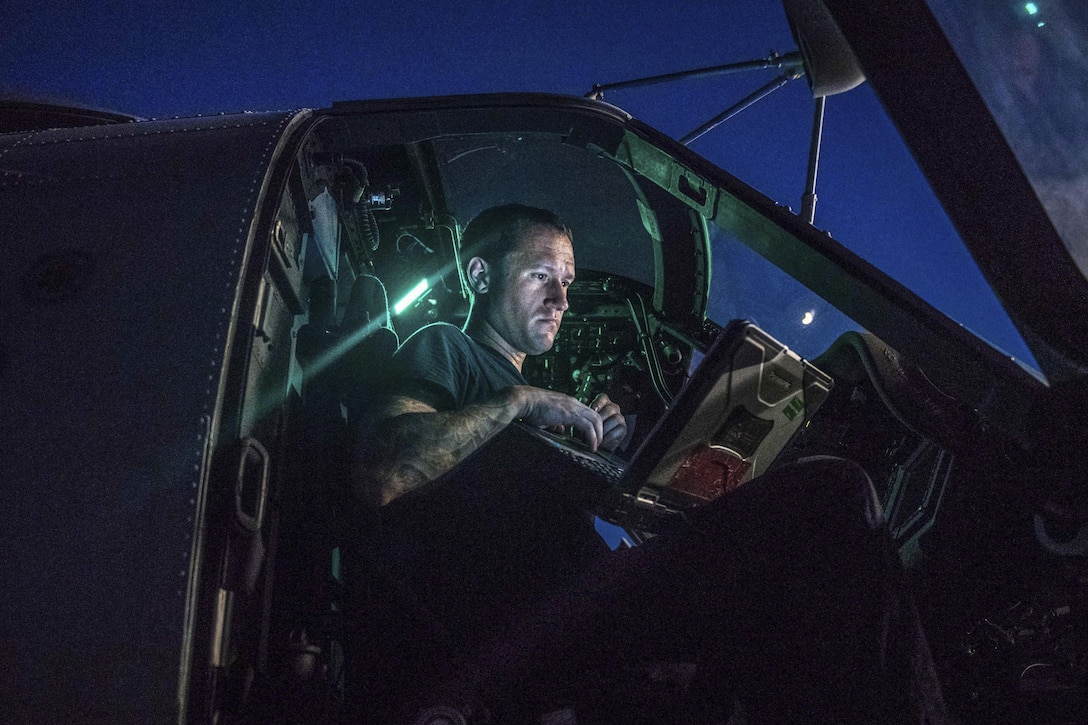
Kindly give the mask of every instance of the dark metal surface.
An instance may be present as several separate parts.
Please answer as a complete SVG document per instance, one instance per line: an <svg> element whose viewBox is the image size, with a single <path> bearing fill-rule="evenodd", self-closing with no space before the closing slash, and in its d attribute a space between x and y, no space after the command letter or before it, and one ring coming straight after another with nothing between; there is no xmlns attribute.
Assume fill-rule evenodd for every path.
<svg viewBox="0 0 1088 725"><path fill-rule="evenodd" d="M0 707L9 721L57 722L169 721L179 719L179 675L186 667L185 631L194 543L202 517L200 487L205 471L228 330L260 189L275 145L295 113L276 113L94 127L1 136L0 231L5 260L0 277L0 423L5 450L0 462L5 497L0 522L4 545L0 549L0 638L4 675L0 680Z"/></svg>
<svg viewBox="0 0 1088 725"><path fill-rule="evenodd" d="M53 103L30 100L0 98L0 134L4 133L21 132L54 128L66 128L96 125L109 125L135 122L137 118L130 115L104 110L70 106Z"/></svg>

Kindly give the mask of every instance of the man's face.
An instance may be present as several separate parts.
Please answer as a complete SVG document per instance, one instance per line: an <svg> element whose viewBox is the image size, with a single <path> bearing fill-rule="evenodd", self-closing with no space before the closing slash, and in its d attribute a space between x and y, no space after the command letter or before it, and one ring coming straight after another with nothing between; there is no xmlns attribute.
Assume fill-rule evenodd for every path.
<svg viewBox="0 0 1088 725"><path fill-rule="evenodd" d="M509 253L497 269L492 266L493 286L489 295L486 319L514 350L534 355L543 353L551 348L567 306L567 289L575 277L574 255L571 241L566 235L546 227L535 227L530 229L515 249Z"/></svg>

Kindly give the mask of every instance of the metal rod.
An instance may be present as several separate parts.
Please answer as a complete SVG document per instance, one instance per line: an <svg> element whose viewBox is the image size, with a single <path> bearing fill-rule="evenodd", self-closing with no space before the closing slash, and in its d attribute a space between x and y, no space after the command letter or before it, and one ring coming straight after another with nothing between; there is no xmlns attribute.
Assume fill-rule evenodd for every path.
<svg viewBox="0 0 1088 725"><path fill-rule="evenodd" d="M735 115L768 95L798 76L796 72L789 72L778 77L727 109L717 116L678 140L681 144L687 145Z"/></svg>
<svg viewBox="0 0 1088 725"><path fill-rule="evenodd" d="M817 176L821 146L826 96L820 96L815 99L812 134L805 191L802 197L802 206L801 215L809 224L813 224L817 198L816 189Z"/></svg>
<svg viewBox="0 0 1088 725"><path fill-rule="evenodd" d="M773 67L797 73L803 72L803 60L800 52L796 51L781 55L772 51L771 55L765 58L653 76L605 84L595 84L587 96L600 100L604 91L663 83L690 78L725 74L764 69Z"/></svg>

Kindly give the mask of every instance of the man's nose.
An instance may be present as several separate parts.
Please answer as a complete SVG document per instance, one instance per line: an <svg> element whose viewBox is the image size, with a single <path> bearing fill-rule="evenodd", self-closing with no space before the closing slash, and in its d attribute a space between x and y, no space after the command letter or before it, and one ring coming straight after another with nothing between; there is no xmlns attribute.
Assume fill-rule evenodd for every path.
<svg viewBox="0 0 1088 725"><path fill-rule="evenodd" d="M567 287L557 280L554 280L549 288L549 293L546 301L551 307L563 313L569 306L567 298Z"/></svg>

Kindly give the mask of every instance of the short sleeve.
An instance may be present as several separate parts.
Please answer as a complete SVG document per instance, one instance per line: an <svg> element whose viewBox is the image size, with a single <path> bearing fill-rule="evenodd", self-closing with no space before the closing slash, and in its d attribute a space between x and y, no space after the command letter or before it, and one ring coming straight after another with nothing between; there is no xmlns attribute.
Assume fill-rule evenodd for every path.
<svg viewBox="0 0 1088 725"><path fill-rule="evenodd" d="M465 336L457 327L443 323L437 323L423 328L407 339L395 353L389 380L389 393L415 398L439 410L450 410L462 407L464 399L464 382L468 361Z"/></svg>

